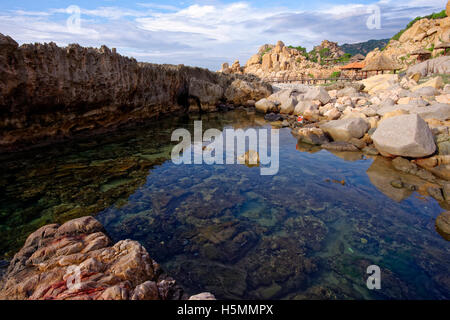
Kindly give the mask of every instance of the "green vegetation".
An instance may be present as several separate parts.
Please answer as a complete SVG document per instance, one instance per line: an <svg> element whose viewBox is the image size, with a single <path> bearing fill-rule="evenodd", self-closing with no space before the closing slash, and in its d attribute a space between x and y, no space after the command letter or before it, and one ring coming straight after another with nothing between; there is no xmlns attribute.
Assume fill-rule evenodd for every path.
<svg viewBox="0 0 450 320"><path fill-rule="evenodd" d="M262 52L261 57L261 59L264 55L272 50L272 48L267 48L266 50Z"/></svg>
<svg viewBox="0 0 450 320"><path fill-rule="evenodd" d="M385 39L375 40L373 39L368 41L359 43L349 44L344 44L339 46L341 50L352 55L353 56L357 54L361 54L365 56L376 48L384 48L388 43L390 39Z"/></svg>
<svg viewBox="0 0 450 320"><path fill-rule="evenodd" d="M396 40L400 40L399 39L404 32L414 25L414 23L421 19L427 18L428 19L441 19L447 17L445 10L442 11L438 13L434 13L430 15L421 17L417 17L413 20L410 22L408 24L405 29L404 29L400 31L390 39Z"/></svg>
<svg viewBox="0 0 450 320"><path fill-rule="evenodd" d="M337 63L346 63L350 60L351 56L351 54L347 53L344 54L344 55L334 61Z"/></svg>
<svg viewBox="0 0 450 320"><path fill-rule="evenodd" d="M428 51L433 52L435 46L434 42L429 49L428 47L427 49Z"/></svg>
<svg viewBox="0 0 450 320"><path fill-rule="evenodd" d="M307 52L306 48L305 48L301 46L299 46L295 47L291 45L289 45L288 48L295 49L300 52L301 52L304 56Z"/></svg>
<svg viewBox="0 0 450 320"><path fill-rule="evenodd" d="M331 78L339 78L341 76L341 72L340 71L336 71L332 73L330 77Z"/></svg>

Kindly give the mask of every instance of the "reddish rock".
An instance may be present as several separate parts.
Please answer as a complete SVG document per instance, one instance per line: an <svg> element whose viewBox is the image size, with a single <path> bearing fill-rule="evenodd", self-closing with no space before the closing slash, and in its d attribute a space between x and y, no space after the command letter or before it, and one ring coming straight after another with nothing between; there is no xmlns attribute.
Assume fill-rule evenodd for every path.
<svg viewBox="0 0 450 320"><path fill-rule="evenodd" d="M145 248L135 241L127 240L120 241L113 245L111 241L105 233L102 225L92 217L88 216L69 221L60 226L55 224L44 226L30 235L22 249L15 255L5 275L0 283L0 299L47 300L61 299L88 300L159 300L188 299L189 297L175 281L164 274L157 263L150 258Z"/></svg>

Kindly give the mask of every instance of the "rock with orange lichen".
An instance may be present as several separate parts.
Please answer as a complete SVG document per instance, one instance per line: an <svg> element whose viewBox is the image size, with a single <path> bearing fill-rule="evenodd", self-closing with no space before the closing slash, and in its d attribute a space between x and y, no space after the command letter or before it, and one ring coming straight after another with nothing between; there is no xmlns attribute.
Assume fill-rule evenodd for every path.
<svg viewBox="0 0 450 320"><path fill-rule="evenodd" d="M113 245L100 223L92 217L88 216L69 221L60 226L55 224L47 225L39 229L30 235L22 249L15 255L0 285L0 299L41 300L64 300L68 299L77 300L168 300L188 299L189 297L175 281L164 274L157 263L151 259L145 248L136 241L122 240Z"/></svg>

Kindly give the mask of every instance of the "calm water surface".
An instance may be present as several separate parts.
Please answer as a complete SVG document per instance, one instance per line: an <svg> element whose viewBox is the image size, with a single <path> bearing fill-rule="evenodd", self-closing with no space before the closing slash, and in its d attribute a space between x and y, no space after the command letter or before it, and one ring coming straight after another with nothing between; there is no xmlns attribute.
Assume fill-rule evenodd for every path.
<svg viewBox="0 0 450 320"><path fill-rule="evenodd" d="M289 129L280 129L280 170L276 176L260 176L260 168L241 165L175 165L169 159L174 143L170 142L171 131L180 127L192 129L194 118L184 117L154 122L143 128L128 130L93 139L63 144L13 155L0 155L0 254L7 259L19 249L28 234L44 224L64 221L85 215L96 215L114 241L128 238L140 241L154 259L190 293L211 291L219 298L243 299L450 299L450 245L435 231L434 220L443 210L434 199L424 196L427 183L416 177L395 171L389 161L380 157L368 158L359 153L333 153L297 143ZM252 128L270 127L263 119L250 112L240 111L203 115L203 128ZM366 286L366 267L374 264L381 267L381 290L368 290ZM416 185L419 191L392 188L390 182L396 179Z"/></svg>

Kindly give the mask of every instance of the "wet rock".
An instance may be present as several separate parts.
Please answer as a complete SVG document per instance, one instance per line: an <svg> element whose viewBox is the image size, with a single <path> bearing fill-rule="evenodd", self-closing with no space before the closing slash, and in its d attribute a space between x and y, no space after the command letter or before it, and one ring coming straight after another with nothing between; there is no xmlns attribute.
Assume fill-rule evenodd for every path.
<svg viewBox="0 0 450 320"><path fill-rule="evenodd" d="M443 191L444 199L448 201L450 200L450 183L445 183L443 186Z"/></svg>
<svg viewBox="0 0 450 320"><path fill-rule="evenodd" d="M328 138L322 130L318 128L301 128L299 129L295 129L293 130L293 134L302 142L314 145L321 145L330 142Z"/></svg>
<svg viewBox="0 0 450 320"><path fill-rule="evenodd" d="M61 226L55 224L44 226L29 236L24 246L14 257L0 285L0 299L75 299L79 300L112 299L122 300L127 299L158 299L162 298L159 292L163 282L158 280L162 275L159 265L149 257L148 253L139 243L129 240L122 240L113 245L107 236L102 232L103 226L93 218L89 216L68 221ZM170 284L171 292L181 292L174 281ZM181 298L187 298L187 296L168 294L164 299Z"/></svg>
<svg viewBox="0 0 450 320"><path fill-rule="evenodd" d="M395 169L396 169L403 172L408 173L414 174L417 173L418 169L416 164L411 162L404 158L400 157L396 157L396 158L392 160L392 163Z"/></svg>
<svg viewBox="0 0 450 320"><path fill-rule="evenodd" d="M283 120L283 116L279 114L273 113L269 113L264 116L264 119L271 122L277 121L281 121Z"/></svg>
<svg viewBox="0 0 450 320"><path fill-rule="evenodd" d="M434 187L428 187L427 190L428 194L432 197L438 201L444 201L444 196L443 198L442 190L440 188Z"/></svg>
<svg viewBox="0 0 450 320"><path fill-rule="evenodd" d="M245 153L245 154L238 156L237 160L238 160L239 163L249 165L259 165L260 161L260 158L258 152L253 150L250 150Z"/></svg>
<svg viewBox="0 0 450 320"><path fill-rule="evenodd" d="M393 180L392 182L391 180L391 185L395 188L399 188L399 189L404 187L403 182L400 180Z"/></svg>
<svg viewBox="0 0 450 320"><path fill-rule="evenodd" d="M403 115L390 118L380 122L376 131L372 136L373 142L382 155L393 155L411 157L422 157L430 155L435 152L436 146L431 131L425 121L417 115Z"/></svg>
<svg viewBox="0 0 450 320"><path fill-rule="evenodd" d="M357 151L359 150L357 147L350 143L339 141L338 142L334 142L326 143L322 144L321 147L328 150L337 151Z"/></svg>
<svg viewBox="0 0 450 320"><path fill-rule="evenodd" d="M437 231L442 237L448 241L450 241L450 212L448 211L440 214L436 219L435 225Z"/></svg>

